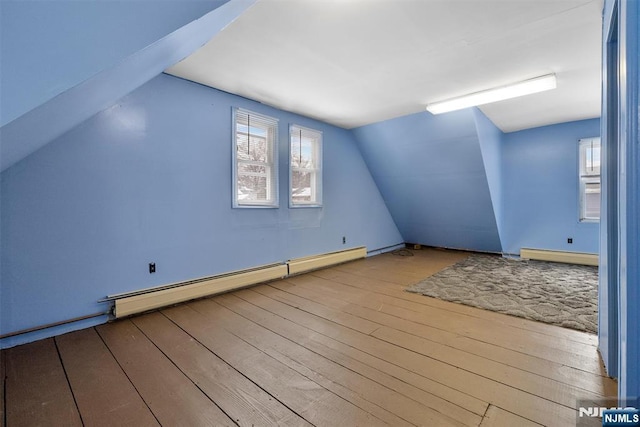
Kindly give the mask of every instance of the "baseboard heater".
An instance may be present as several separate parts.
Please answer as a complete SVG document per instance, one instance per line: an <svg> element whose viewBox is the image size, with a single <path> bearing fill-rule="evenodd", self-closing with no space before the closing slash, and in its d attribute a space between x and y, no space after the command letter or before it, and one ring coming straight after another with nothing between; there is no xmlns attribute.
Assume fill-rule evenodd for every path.
<svg viewBox="0 0 640 427"><path fill-rule="evenodd" d="M520 252L520 256L522 259L526 259L576 264L598 266L598 255L596 254L573 252L559 251L536 249L522 248Z"/></svg>
<svg viewBox="0 0 640 427"><path fill-rule="evenodd" d="M294 259L284 264L273 264L182 282L130 292L107 296L102 302L113 301L113 314L115 318L119 318L187 301L237 289L273 280L281 279L290 275L297 274L357 259L367 257L366 247L361 247L342 251L329 253Z"/></svg>
<svg viewBox="0 0 640 427"><path fill-rule="evenodd" d="M114 301L114 317L119 318L190 300L233 290L259 283L282 278L287 276L287 264L272 264L251 269L232 272L215 276L167 285L155 288L150 288L132 292L109 296L105 299Z"/></svg>
<svg viewBox="0 0 640 427"><path fill-rule="evenodd" d="M359 247L352 249L300 258L295 259L288 261L288 274L293 275L302 273L358 259L365 258L367 255L366 247Z"/></svg>

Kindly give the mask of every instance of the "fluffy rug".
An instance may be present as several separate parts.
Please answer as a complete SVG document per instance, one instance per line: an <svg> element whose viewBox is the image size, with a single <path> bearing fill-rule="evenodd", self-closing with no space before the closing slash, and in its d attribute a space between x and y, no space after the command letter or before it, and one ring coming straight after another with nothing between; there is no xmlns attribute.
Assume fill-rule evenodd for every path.
<svg viewBox="0 0 640 427"><path fill-rule="evenodd" d="M597 333L597 297L598 267L535 261L510 260L496 255L473 254L463 260L408 288L407 291L458 303L592 333Z"/></svg>

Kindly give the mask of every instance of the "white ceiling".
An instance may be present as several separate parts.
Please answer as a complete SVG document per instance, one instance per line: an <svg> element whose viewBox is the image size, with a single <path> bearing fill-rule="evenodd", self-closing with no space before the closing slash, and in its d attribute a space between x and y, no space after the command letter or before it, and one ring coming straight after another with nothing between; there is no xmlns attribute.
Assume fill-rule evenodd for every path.
<svg viewBox="0 0 640 427"><path fill-rule="evenodd" d="M558 86L555 90L483 106L481 110L504 132L600 116L601 0L259 0L256 4L194 54L167 70L171 74L346 128L352 128L424 110L429 103L550 73L557 74Z"/></svg>

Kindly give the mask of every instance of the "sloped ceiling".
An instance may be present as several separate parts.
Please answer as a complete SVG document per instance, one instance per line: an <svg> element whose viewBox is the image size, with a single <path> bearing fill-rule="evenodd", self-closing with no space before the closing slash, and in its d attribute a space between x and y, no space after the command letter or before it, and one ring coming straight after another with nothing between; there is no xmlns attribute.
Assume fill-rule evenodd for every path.
<svg viewBox="0 0 640 427"><path fill-rule="evenodd" d="M1 32L2 36L0 84L2 88L0 95L0 125L4 125L105 69L111 68L122 60L222 5L226 0L154 1L84 1L68 0L40 1L2 0L0 7Z"/></svg>
<svg viewBox="0 0 640 427"><path fill-rule="evenodd" d="M201 49L167 71L171 74L347 128L351 128L422 111L428 103L555 72L559 82L556 90L480 107L490 120L505 132L556 123L600 116L601 0L402 0L322 0L259 0L257 4Z"/></svg>
<svg viewBox="0 0 640 427"><path fill-rule="evenodd" d="M72 81L58 82L64 85L65 90L29 110L0 128L0 170L4 170L115 102L120 98L158 75L168 66L175 63L195 51L236 18L249 7L254 4L255 0L220 0L209 5L214 9L203 16L199 15L191 16L194 20L133 53L111 61L110 65L93 75L76 76ZM4 42L4 37L19 37L2 27L2 53L9 44ZM91 60L83 56L83 51L79 51L76 58L68 66L74 67L74 63ZM100 15L90 14L85 19L103 20L107 18ZM18 65L4 62L3 57L2 71ZM83 2L70 1L65 5L71 9ZM83 49L95 49L94 45L88 42L82 45ZM128 13L125 2L117 13ZM12 75L18 75L20 70L12 70ZM38 69L45 73L46 64ZM9 84L7 80L2 80L3 87ZM6 16L3 11L2 20L4 26ZM3 95L2 104L9 102ZM110 37L108 33L101 37ZM129 34L134 39L135 34ZM148 41L148 34L144 39Z"/></svg>
<svg viewBox="0 0 640 427"><path fill-rule="evenodd" d="M493 203L493 196L488 179L480 140L474 108L436 116L425 113L418 113L361 127L353 131L359 147L398 228L406 242L418 243L432 246L493 252L501 252L502 248L496 214Z"/></svg>

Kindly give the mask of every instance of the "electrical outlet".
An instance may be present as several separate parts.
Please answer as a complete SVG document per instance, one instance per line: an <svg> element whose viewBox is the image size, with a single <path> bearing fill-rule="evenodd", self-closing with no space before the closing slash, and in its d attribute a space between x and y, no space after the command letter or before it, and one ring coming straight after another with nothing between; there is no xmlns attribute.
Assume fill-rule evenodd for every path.
<svg viewBox="0 0 640 427"><path fill-rule="evenodd" d="M342 239L342 243L345 244L346 244L346 236L343 236Z"/></svg>
<svg viewBox="0 0 640 427"><path fill-rule="evenodd" d="M156 264L154 263L149 263L149 273L151 274L156 272Z"/></svg>
<svg viewBox="0 0 640 427"><path fill-rule="evenodd" d="M567 238L567 242L568 244L572 244L573 243L573 239L574 238L571 237Z"/></svg>

